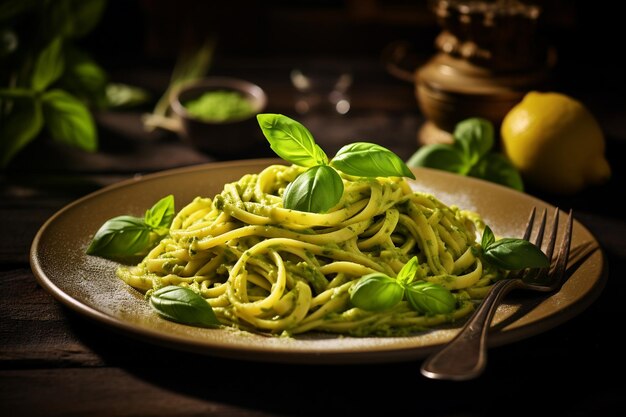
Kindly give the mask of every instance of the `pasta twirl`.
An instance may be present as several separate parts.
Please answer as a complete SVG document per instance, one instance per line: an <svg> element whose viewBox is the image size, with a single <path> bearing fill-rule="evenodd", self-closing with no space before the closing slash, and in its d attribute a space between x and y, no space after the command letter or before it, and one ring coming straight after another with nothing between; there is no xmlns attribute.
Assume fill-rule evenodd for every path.
<svg viewBox="0 0 626 417"><path fill-rule="evenodd" d="M372 335L406 334L464 317L473 310L472 298L481 298L490 287L494 274L484 267L476 253L477 228L481 223L477 215L454 206L447 206L431 195L413 191L405 180L400 178L353 178L343 175L344 192L340 203L328 212L320 214L290 210L281 207L284 188L305 169L295 166L273 165L256 174L246 175L236 182L226 184L222 192L213 198L197 197L178 212L166 237L136 266L119 268L116 274L129 285L147 293L167 285L189 287L204 297L222 323L239 328L277 334L294 335L310 331L332 332L359 336ZM457 300L455 310L448 314L424 314L416 311L404 300L388 310L375 312L359 309L350 303L349 290L360 277L377 271L394 277L412 256L417 256L419 263L416 279L437 283L451 290Z"/></svg>

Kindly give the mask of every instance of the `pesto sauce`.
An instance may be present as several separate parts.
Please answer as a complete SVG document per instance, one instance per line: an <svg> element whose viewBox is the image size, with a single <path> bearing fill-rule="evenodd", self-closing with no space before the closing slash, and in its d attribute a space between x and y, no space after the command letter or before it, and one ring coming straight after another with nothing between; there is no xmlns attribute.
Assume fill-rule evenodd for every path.
<svg viewBox="0 0 626 417"><path fill-rule="evenodd" d="M193 116L203 121L216 122L221 122L233 119L242 119L251 116L254 112L251 102L238 92L225 90L216 90L207 92L197 98L184 103L186 110Z"/></svg>

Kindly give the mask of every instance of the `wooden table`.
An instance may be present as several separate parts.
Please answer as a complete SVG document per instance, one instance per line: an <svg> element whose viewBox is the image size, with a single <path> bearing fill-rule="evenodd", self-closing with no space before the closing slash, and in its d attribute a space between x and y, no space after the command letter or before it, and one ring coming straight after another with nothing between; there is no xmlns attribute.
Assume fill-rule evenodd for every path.
<svg viewBox="0 0 626 417"><path fill-rule="evenodd" d="M624 153L626 145L626 121L623 95L607 86L591 90L573 81L563 81L560 88L575 94L589 105L607 131L608 153L615 174L609 183L566 198L531 191L527 192L562 208L572 207L576 216L598 239L608 260L608 283L598 299L581 314L554 329L519 342L490 349L487 373L476 380L459 383L428 380L419 374L419 361L385 364L332 366L257 363L175 352L119 334L65 308L37 284L29 264L29 249L34 235L47 218L73 200L133 175L213 161L212 157L192 149L171 135L144 133L140 120L142 110L102 113L97 116L101 144L99 153L91 154L57 146L41 138L16 158L0 177L0 273L0 416L219 416L428 415L440 416L534 414L540 410L560 416L612 415L622 407L624 383L617 367L623 367L623 347L617 340L623 335L622 304L626 287L622 273L626 268L626 221L617 197L624 197ZM272 61L272 66L262 62L229 62L219 69L224 73L245 77L263 86L270 94L270 111L294 115L307 125L329 154L346 142L365 139L379 142L406 158L416 149L416 134L423 120L415 104L412 87L388 75L376 60L351 61L355 81L352 91L352 110L345 116L319 114L299 116L293 112L293 93L288 78L289 62ZM148 68L131 68L121 76L125 81L163 87L168 74ZM616 383L606 378L615 375Z"/></svg>

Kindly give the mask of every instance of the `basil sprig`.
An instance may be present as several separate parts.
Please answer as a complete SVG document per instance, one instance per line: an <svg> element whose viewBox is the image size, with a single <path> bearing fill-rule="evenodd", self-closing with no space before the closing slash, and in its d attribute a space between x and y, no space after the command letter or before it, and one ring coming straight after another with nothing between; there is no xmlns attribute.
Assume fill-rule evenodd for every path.
<svg viewBox="0 0 626 417"><path fill-rule="evenodd" d="M492 266L506 270L518 270L528 268L545 268L550 266L550 262L544 252L534 244L524 239L514 238L502 238L497 241L490 227L486 226L482 236L481 245L484 257Z"/></svg>
<svg viewBox="0 0 626 417"><path fill-rule="evenodd" d="M174 195L168 195L160 200L146 212L143 218L126 215L118 216L108 220L99 228L86 251L87 254L115 260L144 255L162 239L168 232L175 214Z"/></svg>
<svg viewBox="0 0 626 417"><path fill-rule="evenodd" d="M417 311L423 314L445 314L453 311L456 305L456 299L449 290L441 285L419 280L415 282L415 277L419 267L417 257L415 256L404 265L396 278L390 277L382 273L373 273L361 277L349 290L351 303L356 307L369 311L381 311L389 309L398 304L405 296L410 305Z"/></svg>
<svg viewBox="0 0 626 417"><path fill-rule="evenodd" d="M359 142L343 146L331 161L323 150L316 144L312 135L308 129L298 122L281 114L258 114L257 119L262 131L276 154L286 161L309 169L300 175L287 187L283 196L283 206L289 209L319 213L325 212L338 204L343 194L343 183L337 170L351 176L370 177L388 177L393 176L415 178L413 174L403 161L391 151L374 143Z"/></svg>
<svg viewBox="0 0 626 417"><path fill-rule="evenodd" d="M212 308L204 298L192 290L188 288L170 285L153 292L150 296L150 305L162 316L167 319L181 323L195 326L208 327L213 327L221 325Z"/></svg>
<svg viewBox="0 0 626 417"><path fill-rule="evenodd" d="M319 165L310 168L299 176L286 187L284 195L284 206L288 208L296 208L301 211L313 212L317 213L322 212L335 205L342 195L344 188L342 179L334 169L327 165Z"/></svg>
<svg viewBox="0 0 626 417"><path fill-rule="evenodd" d="M468 118L457 124L453 133L453 144L435 144L422 146L407 160L407 165L411 167L427 167L479 178L504 185L520 191L524 190L523 182L519 173L511 163L501 154L493 151L494 141L494 132L492 123L486 119L478 118Z"/></svg>

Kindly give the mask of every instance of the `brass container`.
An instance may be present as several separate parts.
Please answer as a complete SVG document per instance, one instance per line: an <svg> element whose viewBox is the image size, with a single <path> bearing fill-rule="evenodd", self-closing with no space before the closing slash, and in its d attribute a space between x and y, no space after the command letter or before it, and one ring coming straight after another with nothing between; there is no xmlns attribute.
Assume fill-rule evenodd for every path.
<svg viewBox="0 0 626 417"><path fill-rule="evenodd" d="M450 134L458 122L469 117L482 117L491 121L497 129L505 115L529 90L541 90L548 86L550 71L556 60L555 53L538 35L537 26L540 10L537 6L529 6L513 0L491 2L441 0L433 2L433 9L443 30L434 42L440 52L414 72L415 95L420 109L427 120L418 134L418 141L422 143L445 142L452 140Z"/></svg>

